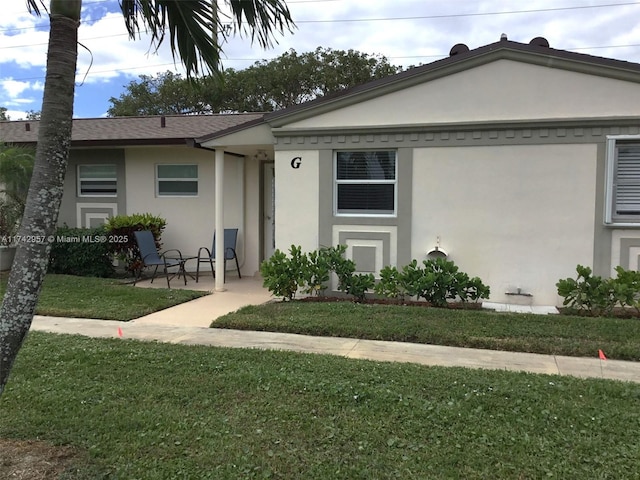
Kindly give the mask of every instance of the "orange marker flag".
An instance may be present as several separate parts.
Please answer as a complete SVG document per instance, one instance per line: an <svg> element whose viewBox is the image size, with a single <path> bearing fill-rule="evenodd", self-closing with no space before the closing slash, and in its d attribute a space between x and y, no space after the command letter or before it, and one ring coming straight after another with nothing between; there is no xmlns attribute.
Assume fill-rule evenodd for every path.
<svg viewBox="0 0 640 480"><path fill-rule="evenodd" d="M598 351L599 358L602 360L607 360L607 359L604 353L600 348Z"/></svg>
<svg viewBox="0 0 640 480"><path fill-rule="evenodd" d="M118 327L117 332L119 337L123 337L123 333L121 327Z"/></svg>

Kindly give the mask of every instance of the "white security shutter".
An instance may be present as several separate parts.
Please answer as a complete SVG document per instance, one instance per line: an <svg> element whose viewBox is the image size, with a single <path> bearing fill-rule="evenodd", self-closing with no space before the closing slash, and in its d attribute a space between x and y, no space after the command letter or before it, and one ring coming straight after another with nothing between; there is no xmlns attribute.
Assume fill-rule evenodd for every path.
<svg viewBox="0 0 640 480"><path fill-rule="evenodd" d="M618 143L616 147L616 168L614 190L614 202L616 215L635 215L640 216L640 144L630 144Z"/></svg>

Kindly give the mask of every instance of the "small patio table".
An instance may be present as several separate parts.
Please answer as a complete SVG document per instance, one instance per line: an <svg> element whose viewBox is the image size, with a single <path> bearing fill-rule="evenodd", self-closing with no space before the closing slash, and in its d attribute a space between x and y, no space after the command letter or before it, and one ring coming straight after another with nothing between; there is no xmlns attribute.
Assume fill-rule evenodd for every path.
<svg viewBox="0 0 640 480"><path fill-rule="evenodd" d="M178 270L175 275L171 278L183 276L185 285L187 285L187 275L195 281L195 277L190 273L186 272L185 265L187 261L192 260L198 258L197 256L186 256L179 255L181 256L168 256L164 258L170 260L179 261Z"/></svg>

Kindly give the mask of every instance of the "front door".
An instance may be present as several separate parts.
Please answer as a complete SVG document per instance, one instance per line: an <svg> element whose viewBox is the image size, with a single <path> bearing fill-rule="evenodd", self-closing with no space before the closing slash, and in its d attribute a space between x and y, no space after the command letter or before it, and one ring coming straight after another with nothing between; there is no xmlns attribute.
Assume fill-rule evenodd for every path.
<svg viewBox="0 0 640 480"><path fill-rule="evenodd" d="M274 163L264 163L263 204L263 250L264 260L269 259L275 250L275 170Z"/></svg>

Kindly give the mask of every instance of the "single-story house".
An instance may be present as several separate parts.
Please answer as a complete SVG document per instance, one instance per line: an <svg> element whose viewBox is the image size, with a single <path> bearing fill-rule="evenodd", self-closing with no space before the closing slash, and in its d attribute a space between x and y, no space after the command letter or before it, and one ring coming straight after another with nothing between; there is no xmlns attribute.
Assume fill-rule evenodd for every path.
<svg viewBox="0 0 640 480"><path fill-rule="evenodd" d="M402 265L436 255L446 255L471 276L478 276L491 287L491 302L559 305L555 282L574 274L577 263L593 267L595 274L609 276L617 265L637 270L640 260L640 64L553 49L540 36L525 44L503 39L471 51L462 43L452 47L450 57L291 108L266 114L80 119L74 121L72 152L59 223L89 227L114 214L152 212L168 219L164 245L194 254L199 246L209 245L215 228L240 228L239 246L242 274L253 275L274 249L300 245L306 251L343 243L360 271L377 273L384 265ZM37 121L0 122L0 141L33 144L37 134Z"/></svg>

